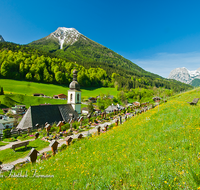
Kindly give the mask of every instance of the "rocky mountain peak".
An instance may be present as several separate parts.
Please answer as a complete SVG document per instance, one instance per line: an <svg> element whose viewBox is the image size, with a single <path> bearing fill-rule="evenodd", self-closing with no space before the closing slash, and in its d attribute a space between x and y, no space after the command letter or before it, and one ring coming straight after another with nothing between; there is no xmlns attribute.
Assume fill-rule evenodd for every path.
<svg viewBox="0 0 200 190"><path fill-rule="evenodd" d="M5 42L5 41L1 35L0 36L0 42Z"/></svg>
<svg viewBox="0 0 200 190"><path fill-rule="evenodd" d="M78 42L78 40L81 35L81 33L79 33L76 29L72 28L60 27L58 27L58 29L49 35L47 38L54 38L58 40L60 45L60 49L63 49L63 44L65 43L69 45L73 45L77 40Z"/></svg>
<svg viewBox="0 0 200 190"><path fill-rule="evenodd" d="M200 68L196 69L198 70L193 71L189 71L187 68L183 67L184 68L177 68L171 71L168 77L170 79L174 79L181 82L188 84L189 84L195 79L200 79Z"/></svg>

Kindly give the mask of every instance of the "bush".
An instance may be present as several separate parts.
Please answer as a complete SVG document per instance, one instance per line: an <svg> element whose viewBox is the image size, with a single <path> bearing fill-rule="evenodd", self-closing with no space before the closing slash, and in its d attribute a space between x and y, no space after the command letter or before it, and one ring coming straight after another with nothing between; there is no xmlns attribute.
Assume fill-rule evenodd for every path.
<svg viewBox="0 0 200 190"><path fill-rule="evenodd" d="M11 129L7 129L3 130L3 138L10 138L11 136Z"/></svg>
<svg viewBox="0 0 200 190"><path fill-rule="evenodd" d="M61 127L62 132L63 131L65 131L69 129L70 128L70 124L68 123L64 125Z"/></svg>
<svg viewBox="0 0 200 190"><path fill-rule="evenodd" d="M76 129L78 128L78 123L76 122L75 121L72 125L73 128Z"/></svg>
<svg viewBox="0 0 200 190"><path fill-rule="evenodd" d="M53 133L51 132L57 132L58 127L52 126L49 132Z"/></svg>

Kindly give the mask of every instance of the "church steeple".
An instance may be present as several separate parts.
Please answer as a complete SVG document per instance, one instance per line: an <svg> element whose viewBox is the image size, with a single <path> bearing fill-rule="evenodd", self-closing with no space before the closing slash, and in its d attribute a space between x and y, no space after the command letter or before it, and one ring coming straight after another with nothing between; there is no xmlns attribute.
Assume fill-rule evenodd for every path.
<svg viewBox="0 0 200 190"><path fill-rule="evenodd" d="M78 82L77 81L77 75L78 71L75 69L73 72L73 80L70 84L69 86L70 90L80 90L80 86Z"/></svg>
<svg viewBox="0 0 200 190"><path fill-rule="evenodd" d="M78 82L77 81L77 75L78 71L75 69L73 72L73 80L70 84L69 86L70 90L68 92L68 104L71 104L75 111L77 111L78 114L81 114L81 95L80 86Z"/></svg>

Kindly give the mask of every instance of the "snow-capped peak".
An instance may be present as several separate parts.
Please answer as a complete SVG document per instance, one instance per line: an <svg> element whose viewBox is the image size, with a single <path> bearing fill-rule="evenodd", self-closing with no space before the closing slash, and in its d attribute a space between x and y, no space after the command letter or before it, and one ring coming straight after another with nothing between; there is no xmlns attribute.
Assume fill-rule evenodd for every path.
<svg viewBox="0 0 200 190"><path fill-rule="evenodd" d="M58 29L54 32L50 34L50 37L53 37L59 40L60 45L60 49L63 49L63 44L65 43L71 45L75 43L78 39L81 34L75 29L74 28L58 27Z"/></svg>
<svg viewBox="0 0 200 190"><path fill-rule="evenodd" d="M187 84L192 83L190 82L196 78L200 79L200 69L198 69L193 71L189 71L187 68L183 67L184 68L177 68L171 71L168 78L170 79L174 79L178 81L183 82Z"/></svg>
<svg viewBox="0 0 200 190"><path fill-rule="evenodd" d="M193 78L199 75L200 73L198 70L192 71L187 70L189 71L189 75Z"/></svg>

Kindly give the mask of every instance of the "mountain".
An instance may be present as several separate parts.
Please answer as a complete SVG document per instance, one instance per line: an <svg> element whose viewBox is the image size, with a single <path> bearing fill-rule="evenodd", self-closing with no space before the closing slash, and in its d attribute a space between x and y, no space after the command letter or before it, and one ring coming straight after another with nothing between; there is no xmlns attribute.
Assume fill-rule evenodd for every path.
<svg viewBox="0 0 200 190"><path fill-rule="evenodd" d="M181 82L188 84L189 84L195 79L200 79L200 68L196 69L198 70L193 71L189 71L187 68L183 67L184 68L177 68L171 71L168 77L168 79L174 79Z"/></svg>
<svg viewBox="0 0 200 190"><path fill-rule="evenodd" d="M0 42L5 42L5 41L1 35L0 36Z"/></svg>
<svg viewBox="0 0 200 190"><path fill-rule="evenodd" d="M89 66L95 67L105 65L111 65L111 67L120 67L129 71L134 71L135 73L142 72L149 76L149 72L147 72L129 60L111 50L104 46L95 42L83 35L75 29L71 28L59 27L56 31L45 37L41 39L32 42L28 45L31 47L52 53L60 57L68 59L70 61L76 62L86 67L91 67ZM160 76L156 75L156 77L161 78Z"/></svg>
<svg viewBox="0 0 200 190"><path fill-rule="evenodd" d="M21 45L8 42L0 43L0 78L16 79L23 80L33 81L37 82L58 84L63 85L68 85L72 78L73 77L72 72L75 67L79 72L78 77L78 81L81 86L86 88L89 87L114 87L119 90L129 91L129 89L142 88L148 89L154 87L161 87L167 89L172 89L175 91L182 91L188 89L193 87L175 80L170 79L166 79L159 76L146 71L136 65L139 69L126 69L119 65L112 65L112 63L100 62L84 62L85 65L81 65L80 63L74 61L70 61L66 58L60 56L56 56L55 53L51 53L47 51L43 51L30 47L27 45ZM56 37L50 37L53 38L56 42ZM74 44L78 43L76 41Z"/></svg>

